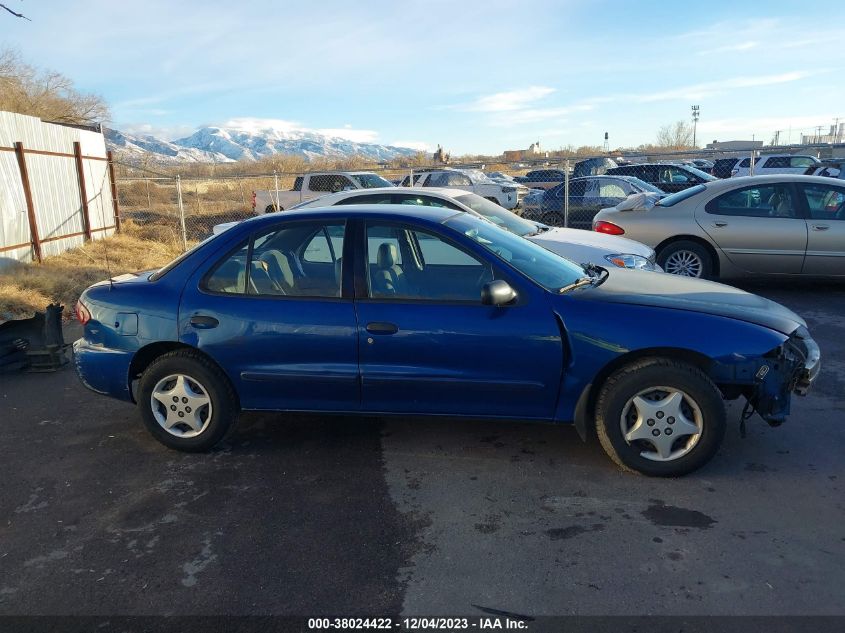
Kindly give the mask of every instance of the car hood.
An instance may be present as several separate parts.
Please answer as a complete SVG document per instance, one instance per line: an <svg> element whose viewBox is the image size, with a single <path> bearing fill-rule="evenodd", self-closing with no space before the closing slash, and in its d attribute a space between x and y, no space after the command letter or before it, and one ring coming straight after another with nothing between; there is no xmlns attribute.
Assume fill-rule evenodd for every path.
<svg viewBox="0 0 845 633"><path fill-rule="evenodd" d="M626 238L578 229L556 227L531 237L530 240L541 245L550 250L557 252L556 246L560 244L576 245L604 250L608 254L632 254L650 258L654 255L654 251L648 246L636 241Z"/></svg>
<svg viewBox="0 0 845 633"><path fill-rule="evenodd" d="M794 312L777 303L759 296L719 283L672 275L613 268L609 270L608 278L600 285L577 291L579 298L614 303L620 303L692 311L721 316L752 323L789 335L801 326L806 326L806 322Z"/></svg>

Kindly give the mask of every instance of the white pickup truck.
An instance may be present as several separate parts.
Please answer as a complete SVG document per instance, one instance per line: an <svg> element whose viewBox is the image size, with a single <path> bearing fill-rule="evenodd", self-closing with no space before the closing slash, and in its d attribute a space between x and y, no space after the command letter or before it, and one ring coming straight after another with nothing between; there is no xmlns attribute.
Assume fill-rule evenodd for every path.
<svg viewBox="0 0 845 633"><path fill-rule="evenodd" d="M347 190L376 188L394 186L390 182L372 172L338 172L311 173L297 176L291 190L271 190L255 191L253 197L253 209L257 214L261 214L288 209L300 203L328 194Z"/></svg>

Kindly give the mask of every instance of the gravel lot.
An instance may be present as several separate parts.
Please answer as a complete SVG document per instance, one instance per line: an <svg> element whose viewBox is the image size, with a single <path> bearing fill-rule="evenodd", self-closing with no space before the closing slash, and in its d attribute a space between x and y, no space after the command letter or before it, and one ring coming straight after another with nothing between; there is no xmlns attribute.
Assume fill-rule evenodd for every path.
<svg viewBox="0 0 845 633"><path fill-rule="evenodd" d="M0 478L0 614L109 614L482 615L487 608L535 616L547 614L845 614L845 412L845 285L748 286L804 315L823 352L823 372L809 397L796 399L787 425L773 430L755 417L745 440L738 436L738 406L721 452L706 468L681 480L656 480L619 473L597 444L582 444L572 429L550 426L454 421L389 420L246 415L227 444L209 455L181 455L158 445L142 428L133 407L88 393L70 368L55 374L0 377Z"/></svg>

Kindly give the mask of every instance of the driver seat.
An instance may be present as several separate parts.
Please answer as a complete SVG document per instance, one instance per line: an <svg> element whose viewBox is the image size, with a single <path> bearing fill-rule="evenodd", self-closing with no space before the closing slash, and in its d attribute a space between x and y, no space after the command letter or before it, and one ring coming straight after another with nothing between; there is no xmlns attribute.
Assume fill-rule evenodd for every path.
<svg viewBox="0 0 845 633"><path fill-rule="evenodd" d="M379 245L377 254L376 270L372 273L373 291L375 295L382 296L406 295L408 291L408 284L401 266L397 262L399 257L397 245L386 242Z"/></svg>

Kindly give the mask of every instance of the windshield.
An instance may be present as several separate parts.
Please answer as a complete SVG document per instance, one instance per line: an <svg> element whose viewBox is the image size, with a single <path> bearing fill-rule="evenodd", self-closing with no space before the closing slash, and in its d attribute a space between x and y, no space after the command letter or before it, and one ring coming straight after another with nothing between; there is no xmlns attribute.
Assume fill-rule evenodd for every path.
<svg viewBox="0 0 845 633"><path fill-rule="evenodd" d="M473 182L482 183L491 183L493 182L485 173L478 169L467 169L462 171L471 178Z"/></svg>
<svg viewBox="0 0 845 633"><path fill-rule="evenodd" d="M555 292L587 276L584 268L532 242L466 213L462 213L446 220L445 225L464 234L535 282L548 290Z"/></svg>
<svg viewBox="0 0 845 633"><path fill-rule="evenodd" d="M717 180L717 178L695 167L691 166L685 166L685 169L694 174L702 180L707 181L712 181Z"/></svg>
<svg viewBox="0 0 845 633"><path fill-rule="evenodd" d="M360 187L365 189L370 188L393 187L393 183L375 174L366 173L362 174L353 174L352 177L360 186Z"/></svg>
<svg viewBox="0 0 845 633"><path fill-rule="evenodd" d="M469 193L464 195L454 196L455 201L468 207L480 215L497 225L517 235L524 236L539 232L537 223L525 220L500 206L476 194Z"/></svg>
<svg viewBox="0 0 845 633"><path fill-rule="evenodd" d="M699 193L705 190L706 188L702 183L663 198L657 202L655 206L664 207L670 207Z"/></svg>
<svg viewBox="0 0 845 633"><path fill-rule="evenodd" d="M642 180L636 177L628 177L627 180L643 191L647 192L656 193L663 195L665 192L652 184Z"/></svg>

